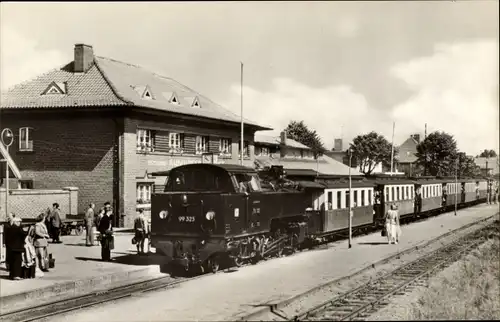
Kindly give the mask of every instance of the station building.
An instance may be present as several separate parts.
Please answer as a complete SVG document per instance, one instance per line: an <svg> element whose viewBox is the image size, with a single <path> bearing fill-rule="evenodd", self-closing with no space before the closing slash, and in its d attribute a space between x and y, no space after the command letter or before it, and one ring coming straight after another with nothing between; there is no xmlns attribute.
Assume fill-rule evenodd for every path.
<svg viewBox="0 0 500 322"><path fill-rule="evenodd" d="M151 176L153 172L165 171L182 164L206 162L227 163L239 163L240 147L240 117L186 86L170 78L161 76L134 65L94 55L92 46L77 43L74 48L74 60L66 65L15 86L1 95L0 128L10 128L14 133L14 143L10 148L9 153L22 178L21 184L24 188L45 189L73 186L79 188L78 212L83 213L91 201L99 207L107 200L113 204L116 213L114 225L118 227L130 227L137 212L141 207L149 214L151 194L155 184L164 184L165 178ZM254 165L254 135L256 131L271 129L244 119L244 165L250 166Z"/></svg>

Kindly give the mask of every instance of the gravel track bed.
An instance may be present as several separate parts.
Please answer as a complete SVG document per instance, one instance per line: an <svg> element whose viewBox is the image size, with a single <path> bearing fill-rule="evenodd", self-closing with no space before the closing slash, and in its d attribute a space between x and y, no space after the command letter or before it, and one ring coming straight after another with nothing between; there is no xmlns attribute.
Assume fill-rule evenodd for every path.
<svg viewBox="0 0 500 322"><path fill-rule="evenodd" d="M498 219L498 214L494 218L482 223L465 229L455 234L446 237L429 245L394 259L389 262L374 268L358 276L340 282L334 285L328 286L313 293L308 296L293 302L286 306L276 311L276 314L270 312L251 320L263 320L282 321L287 319L291 319L298 314L323 303L329 298L334 298L343 294L350 290L363 285L394 270L399 267L407 263L411 262L460 238L468 234L484 227L491 223L493 220Z"/></svg>

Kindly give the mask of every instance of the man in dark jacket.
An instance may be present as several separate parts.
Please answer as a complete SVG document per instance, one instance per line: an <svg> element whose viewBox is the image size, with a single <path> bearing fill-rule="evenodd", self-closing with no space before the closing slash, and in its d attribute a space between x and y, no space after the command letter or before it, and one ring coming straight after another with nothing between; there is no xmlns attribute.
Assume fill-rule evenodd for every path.
<svg viewBox="0 0 500 322"><path fill-rule="evenodd" d="M56 243L61 243L60 238L59 240L61 226L61 222L59 204L54 202L52 212L51 210L50 220L53 232L52 231L53 237L53 242Z"/></svg>
<svg viewBox="0 0 500 322"><path fill-rule="evenodd" d="M112 220L112 211L110 203L106 202L103 210L104 214L100 220L98 229L100 233L101 237L101 256L103 261L111 261L111 249L114 249L113 245Z"/></svg>
<svg viewBox="0 0 500 322"><path fill-rule="evenodd" d="M9 265L9 275L10 279L15 280L20 280L22 273L22 255L24 251L25 234L23 230L20 226L21 220L20 218L13 218L12 225L9 229L9 240L8 242L10 246Z"/></svg>

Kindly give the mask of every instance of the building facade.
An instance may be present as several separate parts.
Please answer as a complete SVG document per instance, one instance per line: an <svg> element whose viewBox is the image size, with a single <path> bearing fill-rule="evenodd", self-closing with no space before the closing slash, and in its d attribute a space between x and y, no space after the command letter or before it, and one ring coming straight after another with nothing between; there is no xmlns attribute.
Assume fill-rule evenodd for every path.
<svg viewBox="0 0 500 322"><path fill-rule="evenodd" d="M91 45L75 45L73 62L14 87L2 95L0 114L0 128L10 128L15 134L14 144L9 148L10 155L20 172L23 180L29 187L46 189L66 186L79 187L78 211L84 212L89 203L93 202L100 206L107 200L113 203L116 215L114 225L130 227L140 207L148 214L150 209L150 200L155 184L164 184L165 178L151 176L152 172L165 171L182 164L208 162L225 163L239 163L240 147L240 117L234 114L200 94L170 78L160 76L137 66L102 57L95 56ZM270 129L245 119L243 156L245 165L250 166L254 164L254 135L256 131Z"/></svg>
<svg viewBox="0 0 500 322"><path fill-rule="evenodd" d="M420 142L420 134L413 134L399 146L398 160L397 163L398 170L406 174L407 175L412 176L416 174L418 169L416 163L418 159L416 155L417 151L417 147Z"/></svg>

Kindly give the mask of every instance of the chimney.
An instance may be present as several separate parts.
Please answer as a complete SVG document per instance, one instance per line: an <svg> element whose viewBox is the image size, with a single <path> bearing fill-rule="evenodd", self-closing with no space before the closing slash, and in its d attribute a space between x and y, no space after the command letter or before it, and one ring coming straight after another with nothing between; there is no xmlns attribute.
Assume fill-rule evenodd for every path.
<svg viewBox="0 0 500 322"><path fill-rule="evenodd" d="M286 131L282 131L280 134L280 143L283 145L287 145L287 133Z"/></svg>
<svg viewBox="0 0 500 322"><path fill-rule="evenodd" d="M81 44L76 44L74 50L74 73L83 73L88 71L93 64L94 60L93 48L89 45Z"/></svg>
<svg viewBox="0 0 500 322"><path fill-rule="evenodd" d="M418 142L416 143L420 143L420 135L418 134L414 134L410 136Z"/></svg>
<svg viewBox="0 0 500 322"><path fill-rule="evenodd" d="M337 151L342 151L343 145L343 140L341 139L334 139L334 150Z"/></svg>

